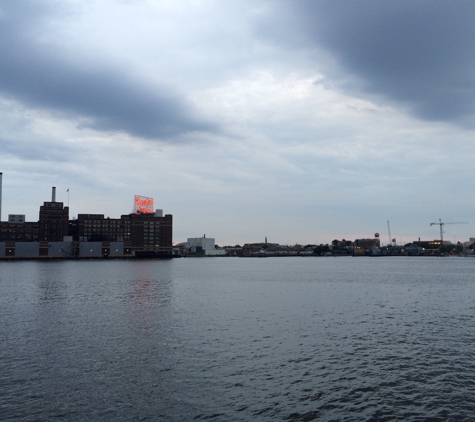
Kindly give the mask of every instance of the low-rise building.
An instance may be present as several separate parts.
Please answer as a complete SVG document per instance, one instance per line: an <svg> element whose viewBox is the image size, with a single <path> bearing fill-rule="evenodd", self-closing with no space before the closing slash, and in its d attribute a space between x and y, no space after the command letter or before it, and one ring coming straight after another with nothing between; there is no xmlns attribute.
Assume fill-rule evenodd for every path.
<svg viewBox="0 0 475 422"><path fill-rule="evenodd" d="M379 249L380 245L380 239L378 238L365 238L361 239L355 239L354 243L354 247L355 246L364 250L370 250L376 245Z"/></svg>
<svg viewBox="0 0 475 422"><path fill-rule="evenodd" d="M188 250L190 253L199 255L218 256L225 255L226 253L225 249L216 248L215 242L215 238L207 238L205 234L203 237L197 238L188 238L187 240L188 246Z"/></svg>
<svg viewBox="0 0 475 422"><path fill-rule="evenodd" d="M39 223L37 222L12 223L8 222L0 222L0 241L30 242L34 241L38 241L39 231Z"/></svg>

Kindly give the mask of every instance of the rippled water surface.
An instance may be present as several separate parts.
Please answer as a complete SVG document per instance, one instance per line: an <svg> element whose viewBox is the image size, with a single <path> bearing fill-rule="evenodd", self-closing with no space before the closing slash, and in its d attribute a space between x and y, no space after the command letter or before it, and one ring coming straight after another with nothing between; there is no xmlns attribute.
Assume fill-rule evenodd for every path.
<svg viewBox="0 0 475 422"><path fill-rule="evenodd" d="M0 420L141 420L294 421L475 420L475 258L391 258L286 258L248 259L231 258L181 259L168 261L0 262Z"/></svg>

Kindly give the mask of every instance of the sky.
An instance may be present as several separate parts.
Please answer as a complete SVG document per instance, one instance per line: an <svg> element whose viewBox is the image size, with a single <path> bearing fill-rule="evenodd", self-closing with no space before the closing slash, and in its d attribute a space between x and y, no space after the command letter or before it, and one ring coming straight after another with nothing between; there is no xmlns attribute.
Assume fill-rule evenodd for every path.
<svg viewBox="0 0 475 422"><path fill-rule="evenodd" d="M174 243L204 235L215 238L219 246L265 241L284 244L323 244L342 238L349 240L380 234L383 243L389 243L388 223L396 242L439 239L439 227L430 222L469 223L444 225L444 239L463 242L475 236L475 33L473 1L409 0L368 1L194 0L87 0L3 0L0 4L0 170L3 174L2 221L10 214L26 214L27 221L37 221L40 204L51 199L51 186L57 187L57 200L70 205L70 218L82 213L100 213L115 219L132 212L134 195L153 196L156 208L174 216Z"/></svg>

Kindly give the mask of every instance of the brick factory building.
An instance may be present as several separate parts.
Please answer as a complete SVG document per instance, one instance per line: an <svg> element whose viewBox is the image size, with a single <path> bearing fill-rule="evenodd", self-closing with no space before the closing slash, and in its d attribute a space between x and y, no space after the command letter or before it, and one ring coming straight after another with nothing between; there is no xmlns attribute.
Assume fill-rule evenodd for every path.
<svg viewBox="0 0 475 422"><path fill-rule="evenodd" d="M24 218L15 217L9 218L9 222L0 222L0 256L15 256L15 242L22 242L21 250L32 251L31 257L37 256L32 252L39 250L39 256L53 256L52 251L56 248L55 243L61 242L62 246L55 252L61 256L101 255L103 256L120 255L119 250L125 255L130 255L167 258L172 256L173 228L173 217L169 214L163 216L162 209L154 212L139 212L123 215L119 218L105 218L103 214L79 214L77 219L69 220L69 208L61 202L56 202L56 189L53 188L51 202L45 202L40 208L38 222L26 222ZM27 242L38 242L38 247L28 247ZM51 248L51 253L47 253L46 248ZM118 244L123 246L112 246Z"/></svg>
<svg viewBox="0 0 475 422"><path fill-rule="evenodd" d="M62 202L56 202L56 188L52 187L52 202L46 202L40 207L39 216L39 241L50 241L54 242L63 241L64 236L68 236L69 207L65 207Z"/></svg>
<svg viewBox="0 0 475 422"><path fill-rule="evenodd" d="M162 216L157 211L156 213L134 214L122 215L120 219L105 218L103 214L79 214L77 220L70 221L70 234L74 240L81 241L112 241L110 242L122 241L129 243L132 251L138 251L142 250L153 251L157 253L161 256L171 256L172 248L173 217L169 214Z"/></svg>

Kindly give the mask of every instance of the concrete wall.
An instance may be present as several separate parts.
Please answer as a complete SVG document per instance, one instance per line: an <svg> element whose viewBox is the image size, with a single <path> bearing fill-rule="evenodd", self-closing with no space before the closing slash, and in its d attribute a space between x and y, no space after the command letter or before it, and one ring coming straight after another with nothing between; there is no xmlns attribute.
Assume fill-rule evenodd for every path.
<svg viewBox="0 0 475 422"><path fill-rule="evenodd" d="M102 256L102 242L81 242L80 244L79 255L80 257L89 256Z"/></svg>
<svg viewBox="0 0 475 422"><path fill-rule="evenodd" d="M122 242L110 242L110 254L111 256L118 255L123 255L124 253L124 243Z"/></svg>
<svg viewBox="0 0 475 422"><path fill-rule="evenodd" d="M39 242L16 242L15 245L15 256L20 257L35 257L39 255Z"/></svg>
<svg viewBox="0 0 475 422"><path fill-rule="evenodd" d="M70 257L72 254L72 243L70 242L49 242L48 255L48 256L59 257Z"/></svg>
<svg viewBox="0 0 475 422"><path fill-rule="evenodd" d="M205 254L211 256L222 256L226 255L226 253L225 249L210 249L205 251Z"/></svg>
<svg viewBox="0 0 475 422"><path fill-rule="evenodd" d="M44 247L42 256L56 257L60 258L64 257L69 258L73 256L73 242L47 242L48 247L46 248L46 242L41 242L45 247ZM15 242L15 246L12 250L12 257L36 257L40 256L40 242L20 242ZM103 255L103 242L81 242L79 245L79 257L99 257ZM108 254L112 256L123 256L125 251L124 242L110 242L110 252ZM0 257L6 257L6 242L0 242ZM13 254L13 249L15 253Z"/></svg>

